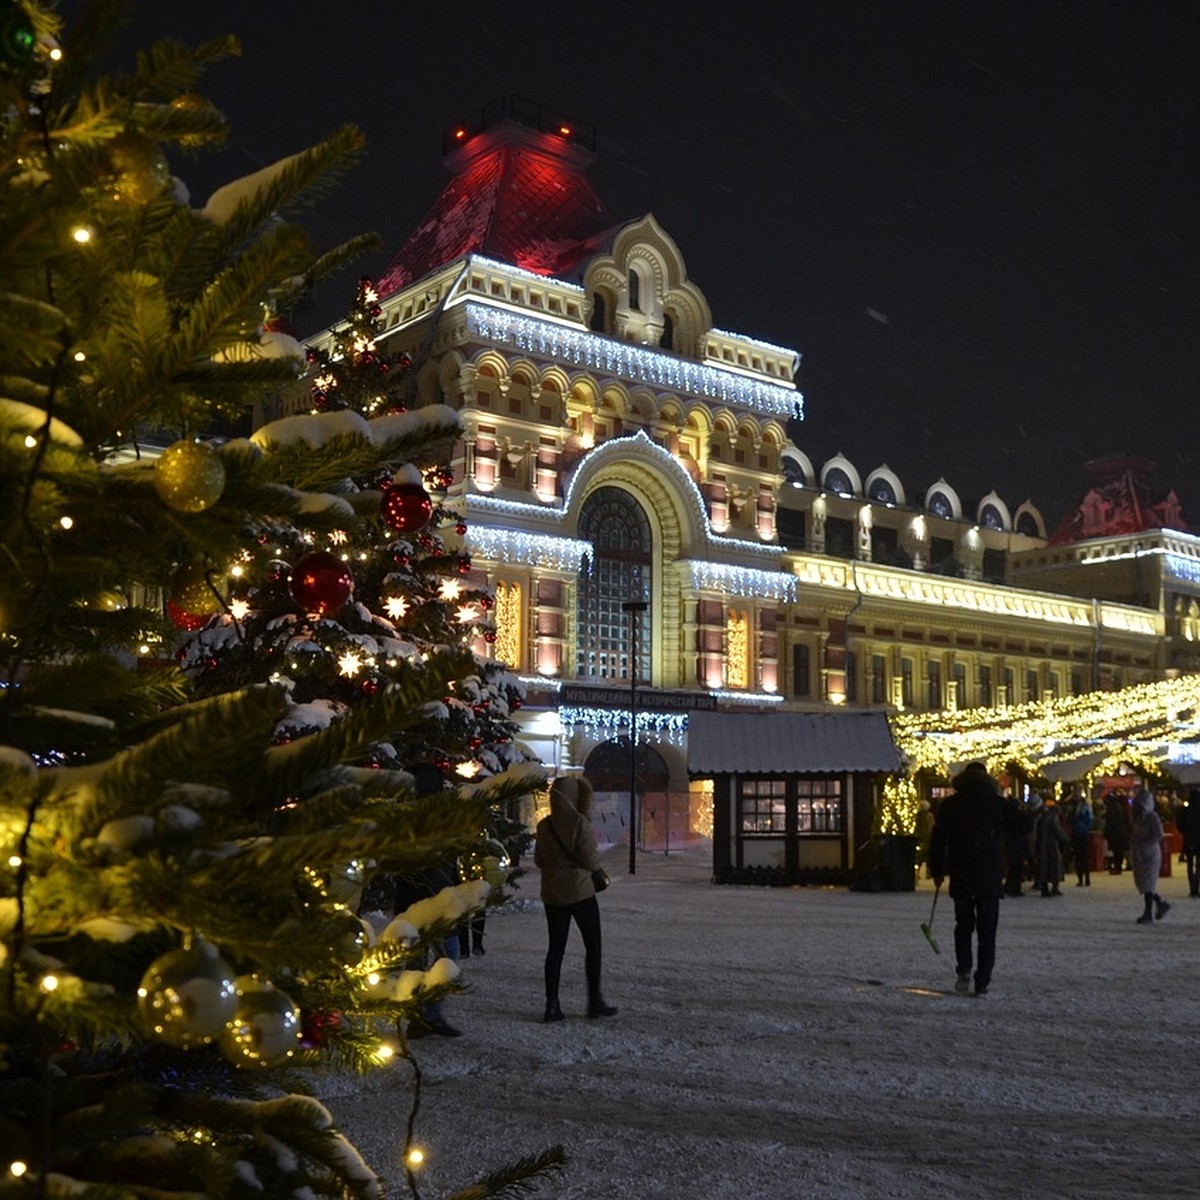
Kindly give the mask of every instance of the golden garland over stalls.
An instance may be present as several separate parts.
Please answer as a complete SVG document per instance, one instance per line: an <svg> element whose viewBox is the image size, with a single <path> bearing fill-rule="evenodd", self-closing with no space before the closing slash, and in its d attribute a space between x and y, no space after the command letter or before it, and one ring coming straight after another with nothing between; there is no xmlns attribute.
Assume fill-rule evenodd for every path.
<svg viewBox="0 0 1200 1200"><path fill-rule="evenodd" d="M908 760L913 774L925 768L943 775L969 761L980 761L996 772L1013 763L1031 777L1045 777L1046 768L1082 759L1081 776L1124 762L1159 775L1173 762L1200 761L1200 676L1194 674L1113 691L1100 691L1072 697L1000 708L979 708L893 716L891 723L895 741Z"/></svg>

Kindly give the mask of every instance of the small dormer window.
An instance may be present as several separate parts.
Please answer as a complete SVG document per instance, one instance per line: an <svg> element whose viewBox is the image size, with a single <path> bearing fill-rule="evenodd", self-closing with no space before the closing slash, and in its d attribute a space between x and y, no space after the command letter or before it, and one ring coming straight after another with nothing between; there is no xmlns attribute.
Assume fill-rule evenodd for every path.
<svg viewBox="0 0 1200 1200"><path fill-rule="evenodd" d="M877 477L870 483L869 494L870 499L879 503L895 505L896 501L896 494L891 484L886 478Z"/></svg>
<svg viewBox="0 0 1200 1200"><path fill-rule="evenodd" d="M953 507L949 499L944 493L939 491L932 494L928 502L928 511L936 516L948 519L953 517Z"/></svg>
<svg viewBox="0 0 1200 1200"><path fill-rule="evenodd" d="M630 268L628 276L628 287L629 305L632 310L641 312L640 295L640 278L636 269Z"/></svg>
<svg viewBox="0 0 1200 1200"><path fill-rule="evenodd" d="M994 530L1004 530L1003 518L998 508L993 505L989 504L984 506L980 516L980 523L985 527Z"/></svg>
<svg viewBox="0 0 1200 1200"><path fill-rule="evenodd" d="M827 472L825 478L825 485L828 489L843 495L853 495L853 485L848 474L839 467L832 467Z"/></svg>

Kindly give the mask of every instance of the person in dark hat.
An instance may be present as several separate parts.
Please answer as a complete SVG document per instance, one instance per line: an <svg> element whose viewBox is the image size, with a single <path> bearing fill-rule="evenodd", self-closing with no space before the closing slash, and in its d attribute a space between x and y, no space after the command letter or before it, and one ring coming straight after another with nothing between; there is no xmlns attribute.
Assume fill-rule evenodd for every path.
<svg viewBox="0 0 1200 1200"><path fill-rule="evenodd" d="M955 907L956 992L970 992L974 964L974 994L981 997L988 993L994 966L1000 900L1005 872L1005 836L1022 830L1019 817L1005 801L983 763L972 762L952 780L954 790L938 807L930 847L930 874L938 888L949 874L949 892Z"/></svg>

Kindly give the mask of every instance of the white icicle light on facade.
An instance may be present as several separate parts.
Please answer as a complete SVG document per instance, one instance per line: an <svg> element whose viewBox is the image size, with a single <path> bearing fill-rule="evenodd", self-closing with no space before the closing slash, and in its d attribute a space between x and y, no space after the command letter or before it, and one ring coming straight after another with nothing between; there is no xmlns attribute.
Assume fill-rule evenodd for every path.
<svg viewBox="0 0 1200 1200"><path fill-rule="evenodd" d="M694 362L624 342L477 303L464 304L468 336L519 351L567 363L625 380L673 390L758 414L788 419L801 417L803 397L795 389L744 377L723 369Z"/></svg>
<svg viewBox="0 0 1200 1200"><path fill-rule="evenodd" d="M563 706L559 710L559 719L566 730L581 730L594 740L605 741L629 729L629 709ZM652 734L656 740L664 740L680 745L687 729L687 713L662 713L639 711L636 715L636 727L638 740L649 740Z"/></svg>
<svg viewBox="0 0 1200 1200"><path fill-rule="evenodd" d="M580 539L477 526L471 526L467 535L467 545L473 557L482 557L508 565L525 565L554 569L567 569L578 571L583 560L591 551L591 543ZM470 507L474 507L478 497L471 497Z"/></svg>
<svg viewBox="0 0 1200 1200"><path fill-rule="evenodd" d="M774 572L719 563L693 561L689 565L692 589L717 592L722 594L787 602L795 601L797 596L797 581L794 575L782 572Z"/></svg>

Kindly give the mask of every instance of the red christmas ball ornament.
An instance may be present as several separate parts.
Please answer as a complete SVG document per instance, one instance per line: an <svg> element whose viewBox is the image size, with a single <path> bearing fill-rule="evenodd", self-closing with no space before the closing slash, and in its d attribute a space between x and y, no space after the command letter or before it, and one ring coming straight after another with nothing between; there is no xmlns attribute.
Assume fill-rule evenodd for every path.
<svg viewBox="0 0 1200 1200"><path fill-rule="evenodd" d="M510 706L510 710L517 711L522 707L523 702L518 698L514 697L511 701Z"/></svg>
<svg viewBox="0 0 1200 1200"><path fill-rule="evenodd" d="M468 527L465 521L460 521L455 526L455 532L460 536L466 535Z"/></svg>
<svg viewBox="0 0 1200 1200"><path fill-rule="evenodd" d="M375 676L370 676L363 680L361 687L362 692L366 695L371 696L375 695L379 690L381 683L380 679Z"/></svg>
<svg viewBox="0 0 1200 1200"><path fill-rule="evenodd" d="M458 561L458 571L461 575L465 575L469 573L471 569L472 563L469 556L461 556Z"/></svg>
<svg viewBox="0 0 1200 1200"><path fill-rule="evenodd" d="M480 599L480 606L484 611L488 611L493 607L494 601L491 596L485 596Z"/></svg>
<svg viewBox="0 0 1200 1200"><path fill-rule="evenodd" d="M353 593L354 582L350 567L333 553L317 550L305 556L294 566L290 583L292 596L308 612L326 615L341 609Z"/></svg>
<svg viewBox="0 0 1200 1200"><path fill-rule="evenodd" d="M493 630L486 630L483 636L485 641L490 644L495 643L497 639L497 633Z"/></svg>
<svg viewBox="0 0 1200 1200"><path fill-rule="evenodd" d="M381 503L381 517L389 527L400 532L412 532L423 528L432 517L433 505L430 496L419 483L398 483L387 488L384 492Z"/></svg>
<svg viewBox="0 0 1200 1200"><path fill-rule="evenodd" d="M331 1037L339 1031L342 1025L342 1014L336 1010L318 1010L302 1013L300 1046L307 1049L321 1048L325 1046Z"/></svg>

